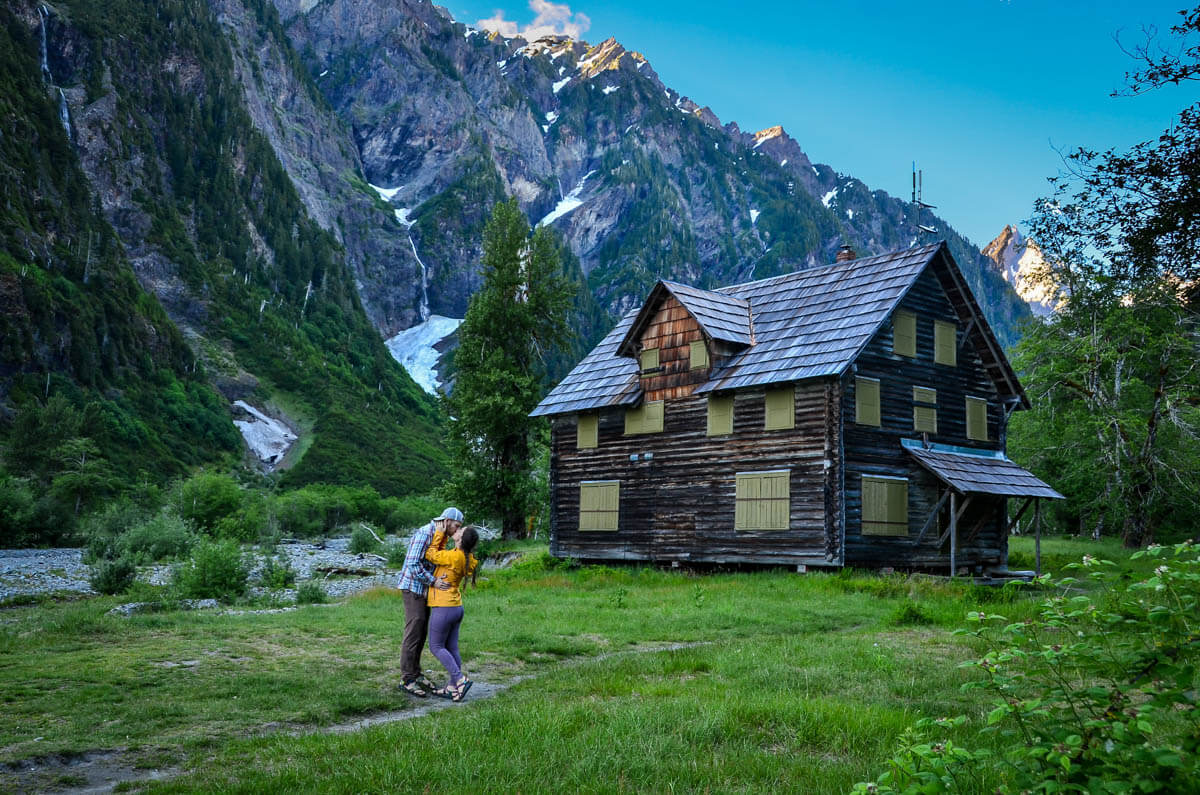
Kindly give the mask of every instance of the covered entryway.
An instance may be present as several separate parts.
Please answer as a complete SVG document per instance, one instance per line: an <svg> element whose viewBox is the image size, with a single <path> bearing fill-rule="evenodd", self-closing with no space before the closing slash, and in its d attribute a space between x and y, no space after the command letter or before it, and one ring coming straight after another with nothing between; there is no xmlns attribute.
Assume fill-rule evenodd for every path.
<svg viewBox="0 0 1200 795"><path fill-rule="evenodd" d="M937 524L937 515L948 502L948 521L944 536L939 541L939 546L948 538L950 542L950 574L955 576L960 521L978 501L1015 498L1024 499L1022 506L1004 529L1006 535L1032 505L1034 510L1036 569L1040 576L1040 499L1065 499L1061 494L1000 452L942 445L926 445L906 438L902 443L906 451L940 481L945 490L921 531L921 536Z"/></svg>

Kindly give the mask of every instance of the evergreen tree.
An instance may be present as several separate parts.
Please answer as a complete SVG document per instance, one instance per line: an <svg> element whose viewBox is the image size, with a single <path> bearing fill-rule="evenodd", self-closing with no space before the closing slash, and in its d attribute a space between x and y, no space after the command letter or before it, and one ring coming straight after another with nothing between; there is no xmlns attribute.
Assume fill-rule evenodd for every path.
<svg viewBox="0 0 1200 795"><path fill-rule="evenodd" d="M1055 316L1029 333L1019 349L1017 363L1026 373L1036 408L1014 422L1014 452L1061 483L1080 530L1119 532L1128 547L1149 545L1159 531L1193 532L1194 505L1200 497L1200 350L1196 312L1200 304L1200 102L1182 109L1175 124L1156 140L1137 145L1126 152L1078 150L1070 156L1074 174L1057 182L1057 195L1039 204L1031 232L1047 259L1041 279L1057 291L1060 304ZM1172 31L1183 40L1177 54L1145 45L1134 52L1148 68L1128 75L1130 93L1200 78L1200 46L1186 46L1189 37L1200 33L1200 9L1194 9Z"/></svg>
<svg viewBox="0 0 1200 795"><path fill-rule="evenodd" d="M566 320L574 288L562 277L555 244L549 229L539 228L530 239L529 227L514 198L496 205L484 231L483 286L471 299L459 333L459 346L455 354L456 381L447 402L450 416L449 443L453 473L449 491L473 515L500 517L505 538L521 537L535 491L531 452L544 422L527 416L541 397L548 353L569 341L571 333Z"/></svg>

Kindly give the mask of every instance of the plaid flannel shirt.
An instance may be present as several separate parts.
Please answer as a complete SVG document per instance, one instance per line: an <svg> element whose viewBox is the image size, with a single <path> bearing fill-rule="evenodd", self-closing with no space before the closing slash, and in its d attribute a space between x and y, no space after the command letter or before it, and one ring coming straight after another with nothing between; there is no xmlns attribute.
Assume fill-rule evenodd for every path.
<svg viewBox="0 0 1200 795"><path fill-rule="evenodd" d="M435 532L435 524L431 521L424 527L414 533L408 543L405 559L399 578L397 588L407 590L419 596L425 596L434 579L432 568L427 568L425 555Z"/></svg>

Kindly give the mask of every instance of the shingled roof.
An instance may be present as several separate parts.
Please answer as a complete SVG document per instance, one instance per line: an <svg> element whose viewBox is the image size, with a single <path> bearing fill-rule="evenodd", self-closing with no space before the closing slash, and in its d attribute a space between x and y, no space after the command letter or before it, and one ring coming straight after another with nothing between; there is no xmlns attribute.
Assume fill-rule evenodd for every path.
<svg viewBox="0 0 1200 795"><path fill-rule="evenodd" d="M1035 497L1055 499L1064 499L1063 495L1035 476L998 452L957 449L948 449L940 444L927 449L914 440L903 440L904 449L922 465L950 487L962 494L975 493L1010 497Z"/></svg>
<svg viewBox="0 0 1200 795"><path fill-rule="evenodd" d="M1016 395L1024 405L1029 405L1014 374L947 250L944 241L907 250L852 260L709 291L665 281L657 284L643 307L631 312L536 406L532 416L572 413L610 406L635 405L640 401L639 368L629 344L639 323L647 323L657 291L665 290L678 297L712 338L734 341L741 330L739 316L741 304L749 303L749 327L745 329L747 347L727 359L695 392L699 393L841 375L889 317L922 272L938 256L944 257L947 289L955 293L966 291L966 296L952 296L956 306L972 318L976 347L1003 395Z"/></svg>

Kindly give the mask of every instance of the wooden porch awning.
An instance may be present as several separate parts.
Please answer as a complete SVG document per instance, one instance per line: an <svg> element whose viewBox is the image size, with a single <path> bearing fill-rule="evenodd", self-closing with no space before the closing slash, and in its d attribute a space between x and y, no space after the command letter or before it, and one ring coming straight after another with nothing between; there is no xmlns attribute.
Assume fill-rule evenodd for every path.
<svg viewBox="0 0 1200 795"><path fill-rule="evenodd" d="M901 444L920 464L952 489L961 494L983 494L1008 497L1031 497L1055 499L1065 499L1062 495L1047 484L997 451L971 450L967 448L933 445L927 448L918 440L904 439Z"/></svg>

